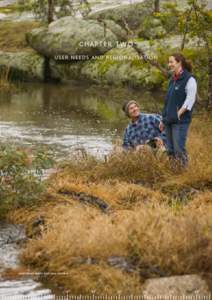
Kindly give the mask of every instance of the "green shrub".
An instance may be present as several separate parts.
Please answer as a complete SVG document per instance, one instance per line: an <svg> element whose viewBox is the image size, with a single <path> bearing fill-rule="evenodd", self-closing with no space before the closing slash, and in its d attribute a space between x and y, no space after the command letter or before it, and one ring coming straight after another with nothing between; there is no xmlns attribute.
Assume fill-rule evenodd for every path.
<svg viewBox="0 0 212 300"><path fill-rule="evenodd" d="M46 182L42 181L43 170L50 167L53 163L53 159L51 158L50 153L41 149L36 151L20 148L14 146L8 145L1 145L0 148L0 216L4 217L10 209L14 209L19 207L31 205L35 203L35 201L39 200L39 196L45 189L45 183Z"/></svg>

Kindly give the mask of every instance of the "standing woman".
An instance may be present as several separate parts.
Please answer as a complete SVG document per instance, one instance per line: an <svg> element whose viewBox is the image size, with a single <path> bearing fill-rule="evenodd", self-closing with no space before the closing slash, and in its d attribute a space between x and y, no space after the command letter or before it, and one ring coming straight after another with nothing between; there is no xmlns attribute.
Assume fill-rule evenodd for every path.
<svg viewBox="0 0 212 300"><path fill-rule="evenodd" d="M165 130L167 141L167 150L169 155L175 159L179 161L182 166L186 166L188 160L187 153L185 148L188 130L190 123L191 123L193 106L196 99L197 89L197 84L195 79L191 73L192 69L192 65L187 61L183 55L179 53L175 53L169 57L168 66L172 73L172 76L169 82L168 88L165 100L165 103L162 114L162 120L160 124L160 130Z"/></svg>

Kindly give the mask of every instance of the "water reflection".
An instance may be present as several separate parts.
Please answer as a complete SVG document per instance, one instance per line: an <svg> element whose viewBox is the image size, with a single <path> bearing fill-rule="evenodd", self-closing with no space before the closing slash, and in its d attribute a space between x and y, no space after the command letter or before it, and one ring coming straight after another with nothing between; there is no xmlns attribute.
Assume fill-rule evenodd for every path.
<svg viewBox="0 0 212 300"><path fill-rule="evenodd" d="M96 154L100 153L104 154L109 152L112 148L112 142L122 136L122 132L124 127L128 121L122 113L121 108L123 101L129 99L135 99L141 104L142 110L149 111L159 111L157 95L146 92L137 91L137 92L124 89L118 89L114 90L106 88L92 87L87 85L65 84L56 85L52 84L19 84L19 91L10 95L0 94L0 136L1 142L11 142L26 145L51 145L58 154L70 153L74 150L84 147L89 152Z"/></svg>

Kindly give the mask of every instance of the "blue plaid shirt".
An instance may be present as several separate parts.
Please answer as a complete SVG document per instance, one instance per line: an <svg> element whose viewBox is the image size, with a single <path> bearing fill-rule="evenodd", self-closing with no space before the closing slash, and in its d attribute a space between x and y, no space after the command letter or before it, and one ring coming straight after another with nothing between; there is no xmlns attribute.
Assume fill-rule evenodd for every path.
<svg viewBox="0 0 212 300"><path fill-rule="evenodd" d="M160 131L159 126L159 124L162 118L159 114L151 114L141 113L137 121L136 122L132 122L129 124L125 130L123 143L123 147L126 149L134 148L138 145L140 145L144 144L149 140L153 139L156 137L161 138L164 142L165 144L166 140L165 133Z"/></svg>

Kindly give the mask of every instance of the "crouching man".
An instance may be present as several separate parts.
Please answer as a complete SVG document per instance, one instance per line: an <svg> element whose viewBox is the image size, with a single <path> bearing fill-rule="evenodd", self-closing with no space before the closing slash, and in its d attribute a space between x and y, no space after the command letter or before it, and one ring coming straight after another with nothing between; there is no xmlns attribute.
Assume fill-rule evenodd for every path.
<svg viewBox="0 0 212 300"><path fill-rule="evenodd" d="M147 147L147 145L153 148L160 149L164 151L165 149L166 140L165 133L160 131L159 126L162 117L158 114L151 114L141 113L139 106L137 102L133 100L124 103L122 108L126 115L130 118L131 122L130 122L125 130L124 136L123 145L124 150L128 150L132 149L137 150L143 149Z"/></svg>

